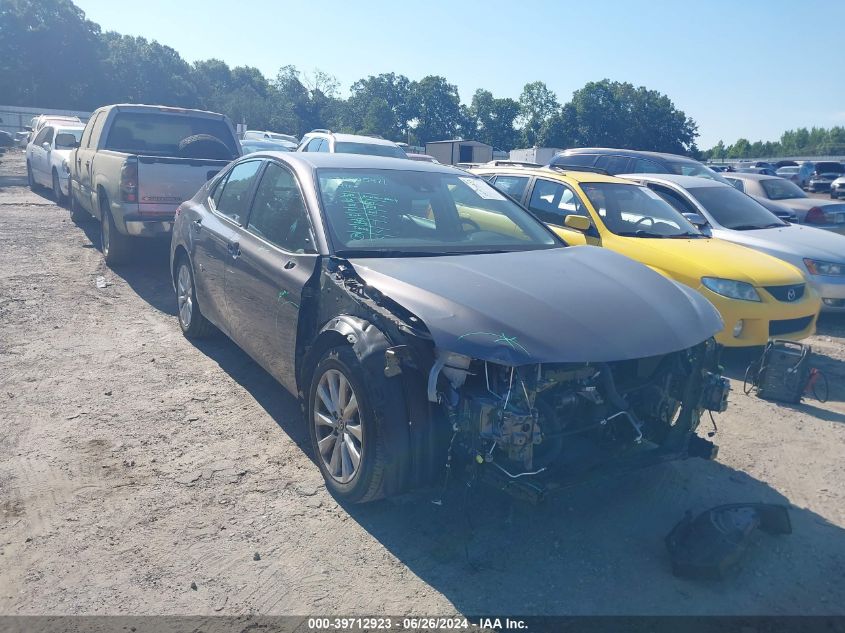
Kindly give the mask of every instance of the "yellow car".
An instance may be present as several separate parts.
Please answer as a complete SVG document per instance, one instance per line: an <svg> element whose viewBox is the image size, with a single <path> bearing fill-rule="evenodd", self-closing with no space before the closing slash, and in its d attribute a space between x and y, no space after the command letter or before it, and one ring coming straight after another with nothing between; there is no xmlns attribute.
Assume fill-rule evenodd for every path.
<svg viewBox="0 0 845 633"><path fill-rule="evenodd" d="M700 224L698 217L687 219L651 190L626 180L588 171L569 171L553 168L493 164L471 170L495 184L499 189L527 207L568 243L574 245L590 244L608 248L648 265L659 272L700 292L720 311L726 327L716 338L719 343L733 347L764 345L769 338L802 339L814 333L821 301L797 267L758 251L704 235L690 220ZM480 223L472 209L462 208L460 212L466 222Z"/></svg>

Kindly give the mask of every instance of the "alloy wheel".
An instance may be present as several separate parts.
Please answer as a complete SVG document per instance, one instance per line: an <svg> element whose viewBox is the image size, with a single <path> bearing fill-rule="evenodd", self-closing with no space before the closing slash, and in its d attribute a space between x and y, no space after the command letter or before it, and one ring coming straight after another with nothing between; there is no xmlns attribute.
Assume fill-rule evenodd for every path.
<svg viewBox="0 0 845 633"><path fill-rule="evenodd" d="M363 447L363 434L357 397L347 377L338 369L328 369L321 377L316 391L313 409L313 423L315 427L318 452L326 471L338 482L347 483L353 479L360 469Z"/></svg>
<svg viewBox="0 0 845 633"><path fill-rule="evenodd" d="M186 263L182 263L179 268L177 279L177 294L179 317L181 324L186 329L190 327L193 313L193 291L191 275Z"/></svg>

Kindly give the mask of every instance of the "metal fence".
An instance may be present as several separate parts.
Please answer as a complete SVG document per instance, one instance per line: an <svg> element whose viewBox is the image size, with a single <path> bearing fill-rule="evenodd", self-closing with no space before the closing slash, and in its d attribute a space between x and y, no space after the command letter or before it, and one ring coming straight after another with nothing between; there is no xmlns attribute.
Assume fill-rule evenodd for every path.
<svg viewBox="0 0 845 633"><path fill-rule="evenodd" d="M91 113L82 111L35 108L31 108L16 106L6 106L0 105L0 129L4 130L13 134L24 131L25 127L29 125L32 118L42 114L49 114L63 116L77 116L85 123L90 117Z"/></svg>

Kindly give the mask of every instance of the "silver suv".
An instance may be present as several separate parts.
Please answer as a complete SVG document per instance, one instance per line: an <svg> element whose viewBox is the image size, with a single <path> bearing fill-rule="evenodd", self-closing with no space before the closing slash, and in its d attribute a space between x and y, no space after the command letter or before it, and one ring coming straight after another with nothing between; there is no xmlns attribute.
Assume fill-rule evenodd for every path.
<svg viewBox="0 0 845 633"><path fill-rule="evenodd" d="M316 129L304 135L297 149L298 152L313 152L348 153L369 155L398 158L407 158L407 154L395 143L381 138L368 136L337 133L324 129Z"/></svg>

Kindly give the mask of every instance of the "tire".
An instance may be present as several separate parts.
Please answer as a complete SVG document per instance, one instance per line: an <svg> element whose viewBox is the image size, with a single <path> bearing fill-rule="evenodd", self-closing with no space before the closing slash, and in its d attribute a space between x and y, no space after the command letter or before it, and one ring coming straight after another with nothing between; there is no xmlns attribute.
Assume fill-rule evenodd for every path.
<svg viewBox="0 0 845 633"><path fill-rule="evenodd" d="M327 350L317 364L312 375L308 396L307 419L313 454L330 492L342 502L361 503L383 498L387 462L380 420L373 412L371 393L363 379L364 370L350 347L342 346ZM340 405L345 415L340 416L330 408L333 403ZM346 392L341 386L346 382ZM355 465L355 453L359 461Z"/></svg>
<svg viewBox="0 0 845 633"><path fill-rule="evenodd" d="M130 238L118 232L111 213L107 197L102 193L99 198L100 212L101 212L100 225L101 248L106 264L110 267L124 263L128 260L131 247Z"/></svg>
<svg viewBox="0 0 845 633"><path fill-rule="evenodd" d="M56 202L59 206L64 206L68 198L62 193L57 171L54 168L52 171L52 186L53 190L54 198Z"/></svg>
<svg viewBox="0 0 845 633"><path fill-rule="evenodd" d="M27 179L29 188L33 191L36 191L37 186L33 174L31 165L28 160L26 164L27 174Z"/></svg>
<svg viewBox="0 0 845 633"><path fill-rule="evenodd" d="M185 337L191 339L208 337L214 330L214 326L206 319L202 313L197 300L193 271L188 257L183 255L177 262L174 283L176 289L177 307L177 316L180 327Z"/></svg>

